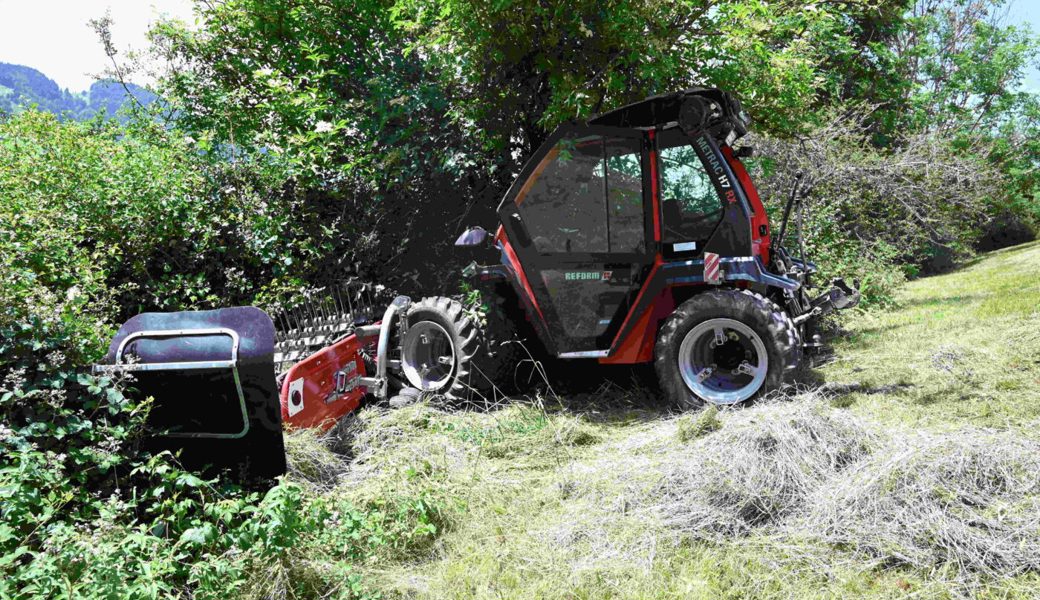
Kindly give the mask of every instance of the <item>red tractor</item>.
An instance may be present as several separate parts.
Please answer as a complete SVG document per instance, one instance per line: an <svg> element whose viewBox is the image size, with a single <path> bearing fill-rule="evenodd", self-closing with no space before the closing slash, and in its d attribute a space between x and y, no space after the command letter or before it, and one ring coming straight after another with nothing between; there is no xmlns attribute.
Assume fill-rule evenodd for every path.
<svg viewBox="0 0 1040 600"><path fill-rule="evenodd" d="M821 314L855 305L860 294L838 278L824 294L809 296L814 266L781 245L797 192L787 202L778 236L771 233L768 216L740 159L750 155L750 147L734 149L734 142L747 133L748 119L736 98L717 89L694 89L647 99L554 131L526 165L498 207L499 225L493 235L478 227L466 231L455 244L477 253L466 273L492 300L486 316L473 315L456 300L437 296L414 302L400 295L380 316L373 309L372 288L353 284L309 302L289 304L273 310L278 327L260 309L236 308L214 311L140 315L123 325L101 371L135 371L139 390L155 397L156 444L181 449L195 461L244 466L253 475L281 471L281 425L326 427L356 408L365 396L433 394L454 395L506 382L518 362L521 342L536 344L547 356L612 364L653 363L664 395L679 406L738 403L779 387L799 365L805 350L820 344L812 324ZM265 459L257 458L258 443L268 448Z"/></svg>

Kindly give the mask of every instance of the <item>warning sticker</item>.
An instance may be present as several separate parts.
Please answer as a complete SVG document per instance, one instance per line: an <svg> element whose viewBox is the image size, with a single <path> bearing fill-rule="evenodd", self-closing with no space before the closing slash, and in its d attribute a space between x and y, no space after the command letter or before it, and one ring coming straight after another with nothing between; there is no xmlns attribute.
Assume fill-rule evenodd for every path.
<svg viewBox="0 0 1040 600"><path fill-rule="evenodd" d="M302 411L304 407L304 378L299 378L290 382L288 391L287 408L288 416L291 417Z"/></svg>

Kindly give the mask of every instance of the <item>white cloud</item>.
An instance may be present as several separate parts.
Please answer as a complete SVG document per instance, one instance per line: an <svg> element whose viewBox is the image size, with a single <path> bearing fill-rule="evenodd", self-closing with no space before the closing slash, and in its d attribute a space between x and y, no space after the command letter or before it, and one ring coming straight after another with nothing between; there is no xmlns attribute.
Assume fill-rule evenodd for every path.
<svg viewBox="0 0 1040 600"><path fill-rule="evenodd" d="M113 20L113 42L122 53L129 48L141 49L147 46L145 34L149 24L162 14L192 22L192 0L0 0L0 61L33 67L72 91L82 91L92 83L92 75L100 74L109 64L97 37L87 24L90 19L101 18L109 9Z"/></svg>

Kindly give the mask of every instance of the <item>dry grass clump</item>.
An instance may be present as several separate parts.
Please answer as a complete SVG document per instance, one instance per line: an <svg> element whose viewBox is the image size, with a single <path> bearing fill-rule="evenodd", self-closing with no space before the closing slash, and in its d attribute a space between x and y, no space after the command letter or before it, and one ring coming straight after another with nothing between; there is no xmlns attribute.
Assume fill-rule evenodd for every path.
<svg viewBox="0 0 1040 600"><path fill-rule="evenodd" d="M353 456L352 469L362 475L372 471L390 475L395 468L413 466L417 462L435 462L439 469L460 467L467 462L467 455L472 450L451 430L465 420L466 415L454 415L422 401L402 408L388 409L381 407L367 407L358 412L349 429L342 434L347 438Z"/></svg>
<svg viewBox="0 0 1040 600"><path fill-rule="evenodd" d="M369 462L392 450L401 446L410 440L426 432L434 421L445 413L425 403L421 402L404 407L390 410L380 407L367 407L356 413L349 427L341 434L349 444L356 462Z"/></svg>
<svg viewBox="0 0 1040 600"><path fill-rule="evenodd" d="M656 492L660 495L655 504L666 525L697 537L725 537L744 534L753 528L774 523L801 510L820 485L851 465L865 458L877 443L877 436L855 417L827 406L818 395L806 394L791 402L777 402L731 412L720 430L689 443L667 463L665 477Z"/></svg>
<svg viewBox="0 0 1040 600"><path fill-rule="evenodd" d="M543 443L557 446L578 447L596 444L600 441L600 437L594 428L580 416L565 415L556 417L549 421L543 430L542 439Z"/></svg>
<svg viewBox="0 0 1040 600"><path fill-rule="evenodd" d="M866 552L885 562L900 563L928 569L953 563L962 574L980 574L999 577L1040 570L1040 443L1014 434L968 429L942 434L920 433L892 440L890 447L822 488L803 527L818 534L822 539Z"/></svg>
<svg viewBox="0 0 1040 600"><path fill-rule="evenodd" d="M556 552L555 560L566 565L571 577L582 576L590 571L599 571L616 574L623 569L634 569L646 572L653 568L653 562L660 544L668 545L670 541L654 524L638 516L611 509L608 521L604 521L604 515L593 507L581 504L565 511L561 520L538 532L541 540Z"/></svg>
<svg viewBox="0 0 1040 600"><path fill-rule="evenodd" d="M331 450L332 438L328 435L314 429L297 429L287 432L284 436L288 473L291 478L322 489L328 489L336 485L340 477L349 468L346 458Z"/></svg>
<svg viewBox="0 0 1040 600"><path fill-rule="evenodd" d="M536 419L530 421L529 430L515 430L516 418L503 420L500 424L489 429L493 433L478 441L483 456L496 459L523 459L536 458L542 455L562 452L567 455L571 449L600 443L600 438L595 429L580 416L562 415L547 416L543 413L531 410ZM525 418L519 421L522 424L530 419Z"/></svg>
<svg viewBox="0 0 1040 600"><path fill-rule="evenodd" d="M285 437L289 477L325 490L348 480L354 481L385 470L387 476L396 476L394 467L413 466L417 459L423 459L431 452L424 446L435 446L441 439L436 434L436 421L445 414L423 402L402 408L389 410L381 407L366 407L344 418L326 433L311 429L299 429L288 432Z"/></svg>

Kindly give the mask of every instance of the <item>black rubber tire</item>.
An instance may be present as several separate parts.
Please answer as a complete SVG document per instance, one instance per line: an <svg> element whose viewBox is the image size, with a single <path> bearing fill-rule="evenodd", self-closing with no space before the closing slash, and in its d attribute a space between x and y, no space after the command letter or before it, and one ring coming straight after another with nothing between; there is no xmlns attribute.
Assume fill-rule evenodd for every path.
<svg viewBox="0 0 1040 600"><path fill-rule="evenodd" d="M407 312L407 321L410 326L422 321L430 321L439 325L447 332L455 352L455 363L449 380L440 389L424 391L443 395L452 399L459 399L465 397L470 377L470 363L479 348L478 331L472 319L466 315L460 303L447 297L427 297L411 305ZM406 386L414 386L405 377Z"/></svg>
<svg viewBox="0 0 1040 600"><path fill-rule="evenodd" d="M479 349L473 358L469 384L480 393L485 395L495 390L508 394L523 390L525 381L518 381L518 367L525 361L538 356L540 342L527 330L531 329L511 290L496 288L493 293L484 294L487 309L484 323L478 326Z"/></svg>
<svg viewBox="0 0 1040 600"><path fill-rule="evenodd" d="M715 318L727 318L742 322L756 332L765 346L768 359L767 375L759 389L750 398L756 398L778 388L798 370L802 358L801 343L796 326L786 312L769 299L748 290L716 289L701 293L681 304L662 324L656 340L654 366L661 389L668 401L681 408L696 408L705 404L705 400L695 395L685 383L679 370L678 357L680 346L687 333L700 323Z"/></svg>

